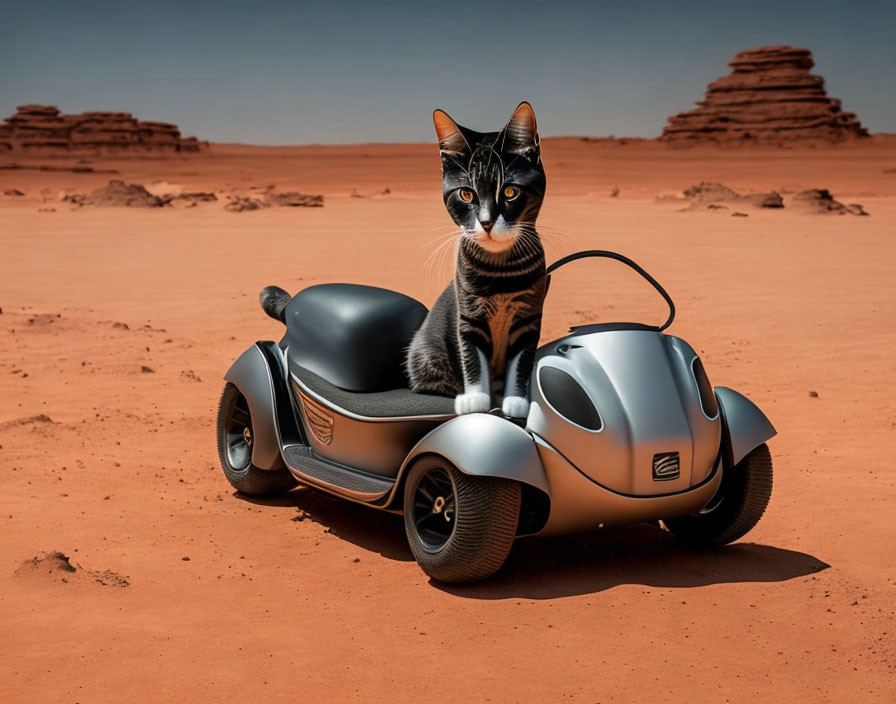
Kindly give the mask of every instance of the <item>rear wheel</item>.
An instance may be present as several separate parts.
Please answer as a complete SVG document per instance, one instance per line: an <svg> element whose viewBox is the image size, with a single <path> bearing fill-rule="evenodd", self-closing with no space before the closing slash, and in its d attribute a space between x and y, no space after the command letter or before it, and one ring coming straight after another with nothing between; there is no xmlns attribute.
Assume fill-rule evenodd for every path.
<svg viewBox="0 0 896 704"><path fill-rule="evenodd" d="M511 548L519 521L521 489L517 482L497 478L466 475L442 457L430 456L417 461L410 469L405 486L404 505L404 521L411 550L424 572L434 579L445 582L471 582L491 576L503 565Z"/></svg>
<svg viewBox="0 0 896 704"><path fill-rule="evenodd" d="M217 443L220 462L225 475L233 487L242 493L250 495L264 495L288 490L296 485L296 481L285 467L267 470L254 466L251 461L254 432L251 415L246 398L234 384L228 382L224 389L219 406L217 425Z"/></svg>
<svg viewBox="0 0 896 704"><path fill-rule="evenodd" d="M751 452L733 468L724 472L720 488L706 507L697 513L663 521L669 531L684 542L701 547L721 546L741 538L757 524L769 503L772 489L772 461L767 445L762 444Z"/></svg>

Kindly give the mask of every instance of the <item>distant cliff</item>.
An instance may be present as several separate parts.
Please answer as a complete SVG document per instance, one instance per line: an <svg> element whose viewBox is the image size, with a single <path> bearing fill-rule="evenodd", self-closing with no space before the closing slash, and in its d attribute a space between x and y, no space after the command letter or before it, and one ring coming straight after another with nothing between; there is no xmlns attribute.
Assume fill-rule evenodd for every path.
<svg viewBox="0 0 896 704"><path fill-rule="evenodd" d="M143 151L196 152L208 146L194 137L182 137L176 125L170 123L138 120L129 113L117 112L88 112L72 115L62 114L55 106L26 105L17 107L17 112L0 123L0 151L116 152Z"/></svg>

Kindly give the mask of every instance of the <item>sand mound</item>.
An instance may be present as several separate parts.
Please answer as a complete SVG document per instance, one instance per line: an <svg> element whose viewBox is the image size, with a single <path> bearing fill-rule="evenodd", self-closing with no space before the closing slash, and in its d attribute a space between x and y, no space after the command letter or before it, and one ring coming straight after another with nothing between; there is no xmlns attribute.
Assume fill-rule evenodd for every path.
<svg viewBox="0 0 896 704"><path fill-rule="evenodd" d="M75 152L80 151L145 151L196 152L208 145L192 137L182 137L176 125L164 122L138 120L127 112L87 112L79 114L61 114L57 107L40 105L18 105L16 114L6 118L0 126L0 150L55 151Z"/></svg>
<svg viewBox="0 0 896 704"><path fill-rule="evenodd" d="M79 566L72 563L70 557L59 551L43 552L34 557L25 561L15 572L17 577L33 579L48 583L53 583L57 582L68 583L76 581L86 577L90 581L103 586L112 586L121 588L129 586L129 579L109 570L85 570Z"/></svg>
<svg viewBox="0 0 896 704"><path fill-rule="evenodd" d="M69 556L57 551L53 551L40 554L24 562L16 571L16 576L40 577L45 581L54 582L58 581L68 582L71 575L77 572L77 568L71 564Z"/></svg>
<svg viewBox="0 0 896 704"><path fill-rule="evenodd" d="M787 140L802 140L811 139L835 142L868 135L853 113L843 112L839 100L828 97L822 77L809 73L814 64L809 50L783 46L773 46L746 50L738 53L730 63L732 73L709 84L703 100L697 103L699 107L670 117L661 137L665 141L681 144L705 142L778 143Z"/></svg>
<svg viewBox="0 0 896 704"><path fill-rule="evenodd" d="M774 191L766 193L748 194L741 194L719 182L702 182L684 190L681 194L669 195L662 195L657 197L658 202L682 203L687 205L687 210L708 209L708 210L727 209L729 205L750 206L757 208L783 208L784 204L781 195Z"/></svg>
<svg viewBox="0 0 896 704"><path fill-rule="evenodd" d="M123 180L113 179L104 187L95 190L89 195L74 194L64 196L63 200L79 206L91 205L101 207L160 207L166 205L171 198L164 198L153 195L140 184L125 184Z"/></svg>
<svg viewBox="0 0 896 704"><path fill-rule="evenodd" d="M260 194L251 196L235 195L229 196L229 202L224 206L227 211L235 212L252 211L272 207L324 207L324 195L317 195L305 194L295 191L277 192L273 188L269 188Z"/></svg>
<svg viewBox="0 0 896 704"><path fill-rule="evenodd" d="M54 422L49 415L45 414L36 415L20 418L8 421L0 424L0 429L8 429L20 426L38 424L50 424ZM14 373L20 370L14 370Z"/></svg>

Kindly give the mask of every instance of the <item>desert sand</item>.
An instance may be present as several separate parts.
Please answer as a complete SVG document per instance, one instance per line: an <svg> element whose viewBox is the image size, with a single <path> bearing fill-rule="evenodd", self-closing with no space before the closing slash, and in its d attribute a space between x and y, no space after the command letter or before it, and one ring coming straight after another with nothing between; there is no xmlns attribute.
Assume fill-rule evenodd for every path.
<svg viewBox="0 0 896 704"><path fill-rule="evenodd" d="M282 328L260 311L256 294L267 283L297 289L321 281L349 281L395 288L431 304L450 274L450 260L433 251L455 231L441 202L435 145L260 148L218 144L201 154L95 159L4 155L0 183L0 701L567 701L891 702L896 700L896 544L893 537L896 437L896 139L876 138L828 148L675 150L656 142L558 139L543 142L549 190L540 221L550 260L583 248L610 248L633 257L666 286L679 307L672 330L700 351L712 382L742 390L766 411L780 433L770 444L777 475L766 517L742 541L716 553L689 553L657 527L644 525L557 539L520 539L501 573L483 584L447 587L428 581L411 558L400 518L299 489L273 500L234 495L217 464L213 422L226 368L255 339L278 339ZM583 321L662 320L663 304L647 285L613 262L580 262L557 273L547 302L544 341ZM112 178L170 193L213 192L219 200L154 208L79 207L59 195L89 192ZM692 209L658 198L702 182L720 182L741 194L779 192L785 208ZM324 207L227 212L225 197L268 189L324 195ZM870 215L811 215L786 206L792 193L826 187L841 203L861 203ZM68 557L37 561L56 550Z"/></svg>

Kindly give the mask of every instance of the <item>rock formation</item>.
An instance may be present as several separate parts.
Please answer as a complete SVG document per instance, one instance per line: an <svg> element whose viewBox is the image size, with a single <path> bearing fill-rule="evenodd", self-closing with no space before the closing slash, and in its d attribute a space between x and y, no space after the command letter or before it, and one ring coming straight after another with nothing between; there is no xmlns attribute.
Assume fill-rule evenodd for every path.
<svg viewBox="0 0 896 704"><path fill-rule="evenodd" d="M853 113L843 112L839 100L828 97L822 77L809 73L814 64L809 50L783 46L753 48L738 53L730 63L732 73L709 84L704 99L697 103L699 107L670 117L661 137L665 141L680 144L707 142L777 143L793 140L814 140L835 142L868 135Z"/></svg>
<svg viewBox="0 0 896 704"><path fill-rule="evenodd" d="M809 189L796 193L792 198L790 204L792 208L815 214L835 214L839 215L848 214L863 216L869 215L861 204L853 203L847 205L835 200L828 189Z"/></svg>
<svg viewBox="0 0 896 704"><path fill-rule="evenodd" d="M680 203L686 205L685 210L727 210L730 205L745 206L751 206L757 208L783 208L784 204L781 195L775 191L764 193L741 194L719 182L701 182L700 184L692 186L679 194L667 194L658 196L656 200L661 203Z"/></svg>
<svg viewBox="0 0 896 704"><path fill-rule="evenodd" d="M0 125L0 151L64 151L68 152L151 151L194 152L205 146L194 137L182 137L176 125L169 123L137 120L130 113L110 112L89 112L73 115L62 114L55 106L25 105L17 108L17 113L7 118Z"/></svg>

